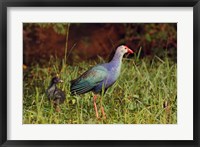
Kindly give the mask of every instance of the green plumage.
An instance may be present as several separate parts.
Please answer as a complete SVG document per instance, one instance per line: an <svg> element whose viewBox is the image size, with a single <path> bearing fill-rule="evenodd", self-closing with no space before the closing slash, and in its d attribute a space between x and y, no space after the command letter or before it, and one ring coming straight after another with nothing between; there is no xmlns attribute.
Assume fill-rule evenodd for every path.
<svg viewBox="0 0 200 147"><path fill-rule="evenodd" d="M78 78L74 80L71 81L71 87L70 89L72 94L80 94L85 93L94 89L95 87L96 86L100 84L107 76L107 69L100 65L98 65L94 67L84 73Z"/></svg>

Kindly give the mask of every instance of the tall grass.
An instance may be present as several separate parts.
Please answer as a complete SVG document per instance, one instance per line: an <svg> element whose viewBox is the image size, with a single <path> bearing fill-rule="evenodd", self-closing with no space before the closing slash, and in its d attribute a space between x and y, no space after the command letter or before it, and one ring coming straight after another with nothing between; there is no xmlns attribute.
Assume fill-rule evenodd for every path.
<svg viewBox="0 0 200 147"><path fill-rule="evenodd" d="M52 58L48 63L42 66L36 65L31 66L24 70L23 93L23 123L28 124L173 124L177 123L177 64L171 61L167 57L163 60L156 56L151 60L146 58L142 59L135 57L132 59L123 59L123 63L121 73L119 78L113 86L109 88L105 95L102 98L102 104L100 101L101 94L98 95L97 104L99 109L100 119L96 119L93 103L92 92L76 96L71 96L69 91L70 83L69 81L76 78L89 68L97 64L95 61L87 62L81 62L73 66L63 64L63 60L56 59ZM57 86L66 92L66 99L64 104L60 105L61 111L57 113L54 108L47 98L45 92L49 85L51 78L57 73L59 73L61 79L65 81ZM105 113L107 118L105 120L101 114L100 105L104 105Z"/></svg>

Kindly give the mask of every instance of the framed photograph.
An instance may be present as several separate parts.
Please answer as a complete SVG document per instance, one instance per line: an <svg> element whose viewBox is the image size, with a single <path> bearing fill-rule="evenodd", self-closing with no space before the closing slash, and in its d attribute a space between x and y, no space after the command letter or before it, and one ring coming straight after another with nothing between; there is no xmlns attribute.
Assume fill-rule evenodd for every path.
<svg viewBox="0 0 200 147"><path fill-rule="evenodd" d="M129 146L199 146L199 119L198 102L199 95L198 91L199 83L198 57L199 53L199 16L200 4L199 0L191 1L187 0L173 1L120 0L108 1L91 0L77 1L62 0L40 1L9 0L1 2L1 31L1 49L0 55L1 81L0 85L1 103L0 117L1 146L20 146L25 145L42 146Z"/></svg>

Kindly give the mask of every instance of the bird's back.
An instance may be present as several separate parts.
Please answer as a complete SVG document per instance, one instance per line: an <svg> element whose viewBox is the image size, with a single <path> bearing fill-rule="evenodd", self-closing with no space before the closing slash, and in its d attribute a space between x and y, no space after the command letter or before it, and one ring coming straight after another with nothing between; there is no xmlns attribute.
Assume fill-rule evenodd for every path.
<svg viewBox="0 0 200 147"><path fill-rule="evenodd" d="M71 86L70 88L71 94L81 94L91 91L93 91L95 87L102 83L107 77L108 76L108 72L106 68L101 65L98 65L90 69L84 73L78 78L74 80L71 81Z"/></svg>

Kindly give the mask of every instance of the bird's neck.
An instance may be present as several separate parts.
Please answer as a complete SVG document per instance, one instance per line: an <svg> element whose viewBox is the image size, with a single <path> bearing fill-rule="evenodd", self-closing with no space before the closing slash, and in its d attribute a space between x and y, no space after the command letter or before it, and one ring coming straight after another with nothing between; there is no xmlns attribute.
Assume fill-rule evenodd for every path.
<svg viewBox="0 0 200 147"><path fill-rule="evenodd" d="M121 65L121 60L122 62L123 55L117 52L116 52L114 56L110 62L114 63L118 65Z"/></svg>

